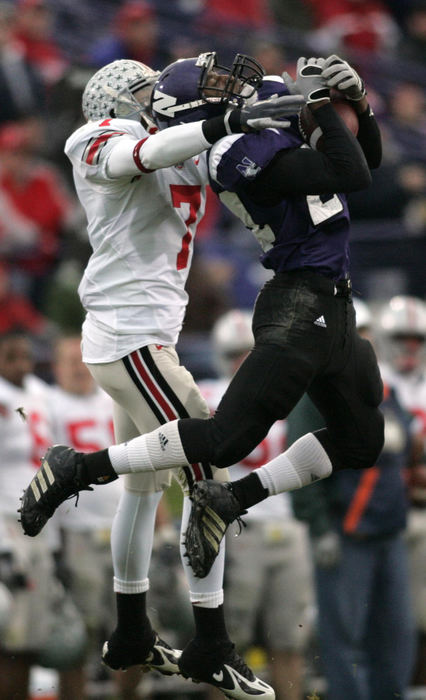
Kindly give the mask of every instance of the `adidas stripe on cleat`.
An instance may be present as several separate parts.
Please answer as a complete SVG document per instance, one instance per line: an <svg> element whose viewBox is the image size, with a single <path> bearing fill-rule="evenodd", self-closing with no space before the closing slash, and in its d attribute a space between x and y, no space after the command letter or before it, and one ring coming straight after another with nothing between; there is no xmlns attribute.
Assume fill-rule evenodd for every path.
<svg viewBox="0 0 426 700"><path fill-rule="evenodd" d="M47 450L39 469L24 492L21 501L21 506L18 511L21 515L20 521L25 534L35 536L39 533L60 504L67 499L77 495L80 490L93 490L82 479L81 475L82 469L81 453L75 452L72 448L61 445L55 445Z"/></svg>
<svg viewBox="0 0 426 700"><path fill-rule="evenodd" d="M230 523L237 520L241 528L244 524L240 517L246 512L242 510L240 505L232 490L232 485L228 483L217 482L213 480L206 480L195 483L191 496L192 506L186 531L184 544L189 562L196 577L203 578L208 574L219 552L221 542Z"/></svg>

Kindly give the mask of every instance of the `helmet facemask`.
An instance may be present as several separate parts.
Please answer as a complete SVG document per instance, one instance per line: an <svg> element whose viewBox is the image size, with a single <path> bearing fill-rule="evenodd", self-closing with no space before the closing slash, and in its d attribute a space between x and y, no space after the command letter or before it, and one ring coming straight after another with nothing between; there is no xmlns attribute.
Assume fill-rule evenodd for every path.
<svg viewBox="0 0 426 700"><path fill-rule="evenodd" d="M248 100L254 96L264 76L264 71L261 65L253 58L240 54L236 55L231 68L219 65L217 61L217 56L214 52L199 55L196 65L203 66L198 87L201 96L206 102L240 107ZM216 86L212 84L211 77L212 72L220 76L226 76L226 82Z"/></svg>
<svg viewBox="0 0 426 700"><path fill-rule="evenodd" d="M224 114L228 108L241 107L250 99L256 99L256 92L264 76L264 71L255 59L240 54L236 56L230 69L218 64L216 52L208 52L192 58L178 60L166 67L154 85L151 104L153 116L158 127L162 129L179 124L207 119Z"/></svg>

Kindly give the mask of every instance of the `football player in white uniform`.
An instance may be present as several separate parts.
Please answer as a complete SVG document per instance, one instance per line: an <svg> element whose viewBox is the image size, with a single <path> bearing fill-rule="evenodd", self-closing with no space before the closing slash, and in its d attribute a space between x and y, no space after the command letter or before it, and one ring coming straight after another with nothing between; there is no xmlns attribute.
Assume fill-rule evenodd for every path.
<svg viewBox="0 0 426 700"><path fill-rule="evenodd" d="M415 672L414 683L421 686L426 686L426 305L422 299L407 295L397 295L389 300L381 311L379 318L379 339L383 361L381 371L384 379L395 387L401 404L416 417L415 427L419 445L420 464L408 471L407 476L411 506L409 513L407 529L408 547L413 604L418 633L417 668Z"/></svg>
<svg viewBox="0 0 426 700"><path fill-rule="evenodd" d="M236 537L239 528L231 527L226 539L226 576L225 595L227 603L227 619L231 635L241 649L247 649L259 640L256 635L260 628L261 641L266 648L271 681L278 697L288 700L299 700L302 696L304 655L310 632L309 617L313 599L309 545L306 526L294 517L289 493L281 493L254 505L244 517L244 536ZM217 320L212 330L212 345L219 378L200 381L199 386L213 415L233 375L254 344L252 329L252 314L249 310L232 309ZM265 438L246 458L228 468L232 480L240 479L280 454L286 447L286 421L278 421L273 424Z"/></svg>
<svg viewBox="0 0 426 700"><path fill-rule="evenodd" d="M44 384L31 374L33 367L30 339L18 330L0 336L0 528L1 532L0 549L0 580L10 589L12 609L1 632L0 653L0 698L27 697L30 683L30 671L37 661L37 655L47 640L50 633L51 613L51 600L55 580L52 548L56 543L51 531L46 529L34 547L29 546L17 521L14 503L28 480L32 478L46 448L52 441L52 432L44 391Z"/></svg>
<svg viewBox="0 0 426 700"><path fill-rule="evenodd" d="M85 687L87 662L96 652L100 637L114 628L110 613L115 604L111 585L112 569L110 546L110 534L113 517L118 505L122 487L122 480L117 480L106 489L91 493L83 492L78 503L78 517L75 516L73 504L65 503L58 510L57 525L61 527L62 547L62 564L73 600L82 614L86 625L90 642L78 668L73 669L75 675L79 672L81 689ZM52 366L55 384L48 387L49 394L48 399L54 443L66 443L86 453L105 448L114 442L113 427L113 403L111 398L96 385L81 357L81 339L79 334L64 334L55 339ZM140 670L133 666L127 674L113 672L121 697L132 698L131 693L140 681Z"/></svg>
<svg viewBox="0 0 426 700"><path fill-rule="evenodd" d="M274 120L297 110L304 98L288 96L249 105L263 73L256 61L238 54L231 69L220 67L213 52L194 59L192 68L200 78L198 99L183 106L165 96L161 104L165 113L178 114L182 124L150 136L148 106L153 84L159 75L139 62L120 60L103 67L90 79L83 93L83 112L88 122L71 135L64 149L71 161L77 193L87 215L89 239L93 250L78 291L87 314L83 327L83 357L97 383L113 398L115 439L125 442L170 420L187 416L208 418L208 409L190 373L180 365L174 347L182 325L187 299L184 287L191 262L194 235L204 210L207 167L202 152L225 134L289 123ZM146 596L156 508L164 488L170 484L171 472L128 475L111 536L118 620L116 629L104 646L103 661L114 670L140 664L168 673L177 673L180 652L169 648L152 629L146 610ZM222 605L223 551L207 579L198 580L184 560L195 622L193 679L209 681L234 698L275 698L273 690L255 676L236 653L226 631ZM211 465L192 464L177 471L185 493L182 526L185 532L190 509L189 494L195 481L214 475ZM45 503L48 513L43 523L38 517L29 524L25 497L22 506L22 525L26 533L35 536L55 509L50 490L32 486L38 504ZM106 483L117 477L109 469L97 480ZM61 478L53 480L63 495ZM99 467L98 453L91 456ZM194 107L200 120L194 122Z"/></svg>

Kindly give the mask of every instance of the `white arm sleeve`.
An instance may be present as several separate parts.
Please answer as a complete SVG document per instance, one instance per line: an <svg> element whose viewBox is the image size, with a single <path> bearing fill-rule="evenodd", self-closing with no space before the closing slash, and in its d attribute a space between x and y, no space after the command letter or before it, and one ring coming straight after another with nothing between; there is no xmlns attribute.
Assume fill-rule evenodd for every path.
<svg viewBox="0 0 426 700"><path fill-rule="evenodd" d="M125 137L118 139L108 158L107 171L109 176L113 178L137 174L141 172L148 172L180 163L208 149L211 145L204 137L202 129L202 121L179 125L166 129L137 142Z"/></svg>

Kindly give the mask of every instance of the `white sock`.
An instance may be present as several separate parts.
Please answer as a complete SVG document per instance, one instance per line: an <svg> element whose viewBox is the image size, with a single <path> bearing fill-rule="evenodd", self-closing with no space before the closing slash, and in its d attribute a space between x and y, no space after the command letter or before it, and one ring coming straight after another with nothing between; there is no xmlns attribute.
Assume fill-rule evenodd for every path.
<svg viewBox="0 0 426 700"><path fill-rule="evenodd" d="M256 473L265 489L267 489L270 495L275 495L282 492L294 490L330 475L332 471L332 464L322 445L312 433L308 433L300 438L283 453L258 469Z"/></svg>
<svg viewBox="0 0 426 700"><path fill-rule="evenodd" d="M137 437L127 442L109 447L108 452L112 466L117 474L153 471L177 467L184 465L189 466L181 442L178 429L178 421L176 420L165 424L151 432Z"/></svg>

